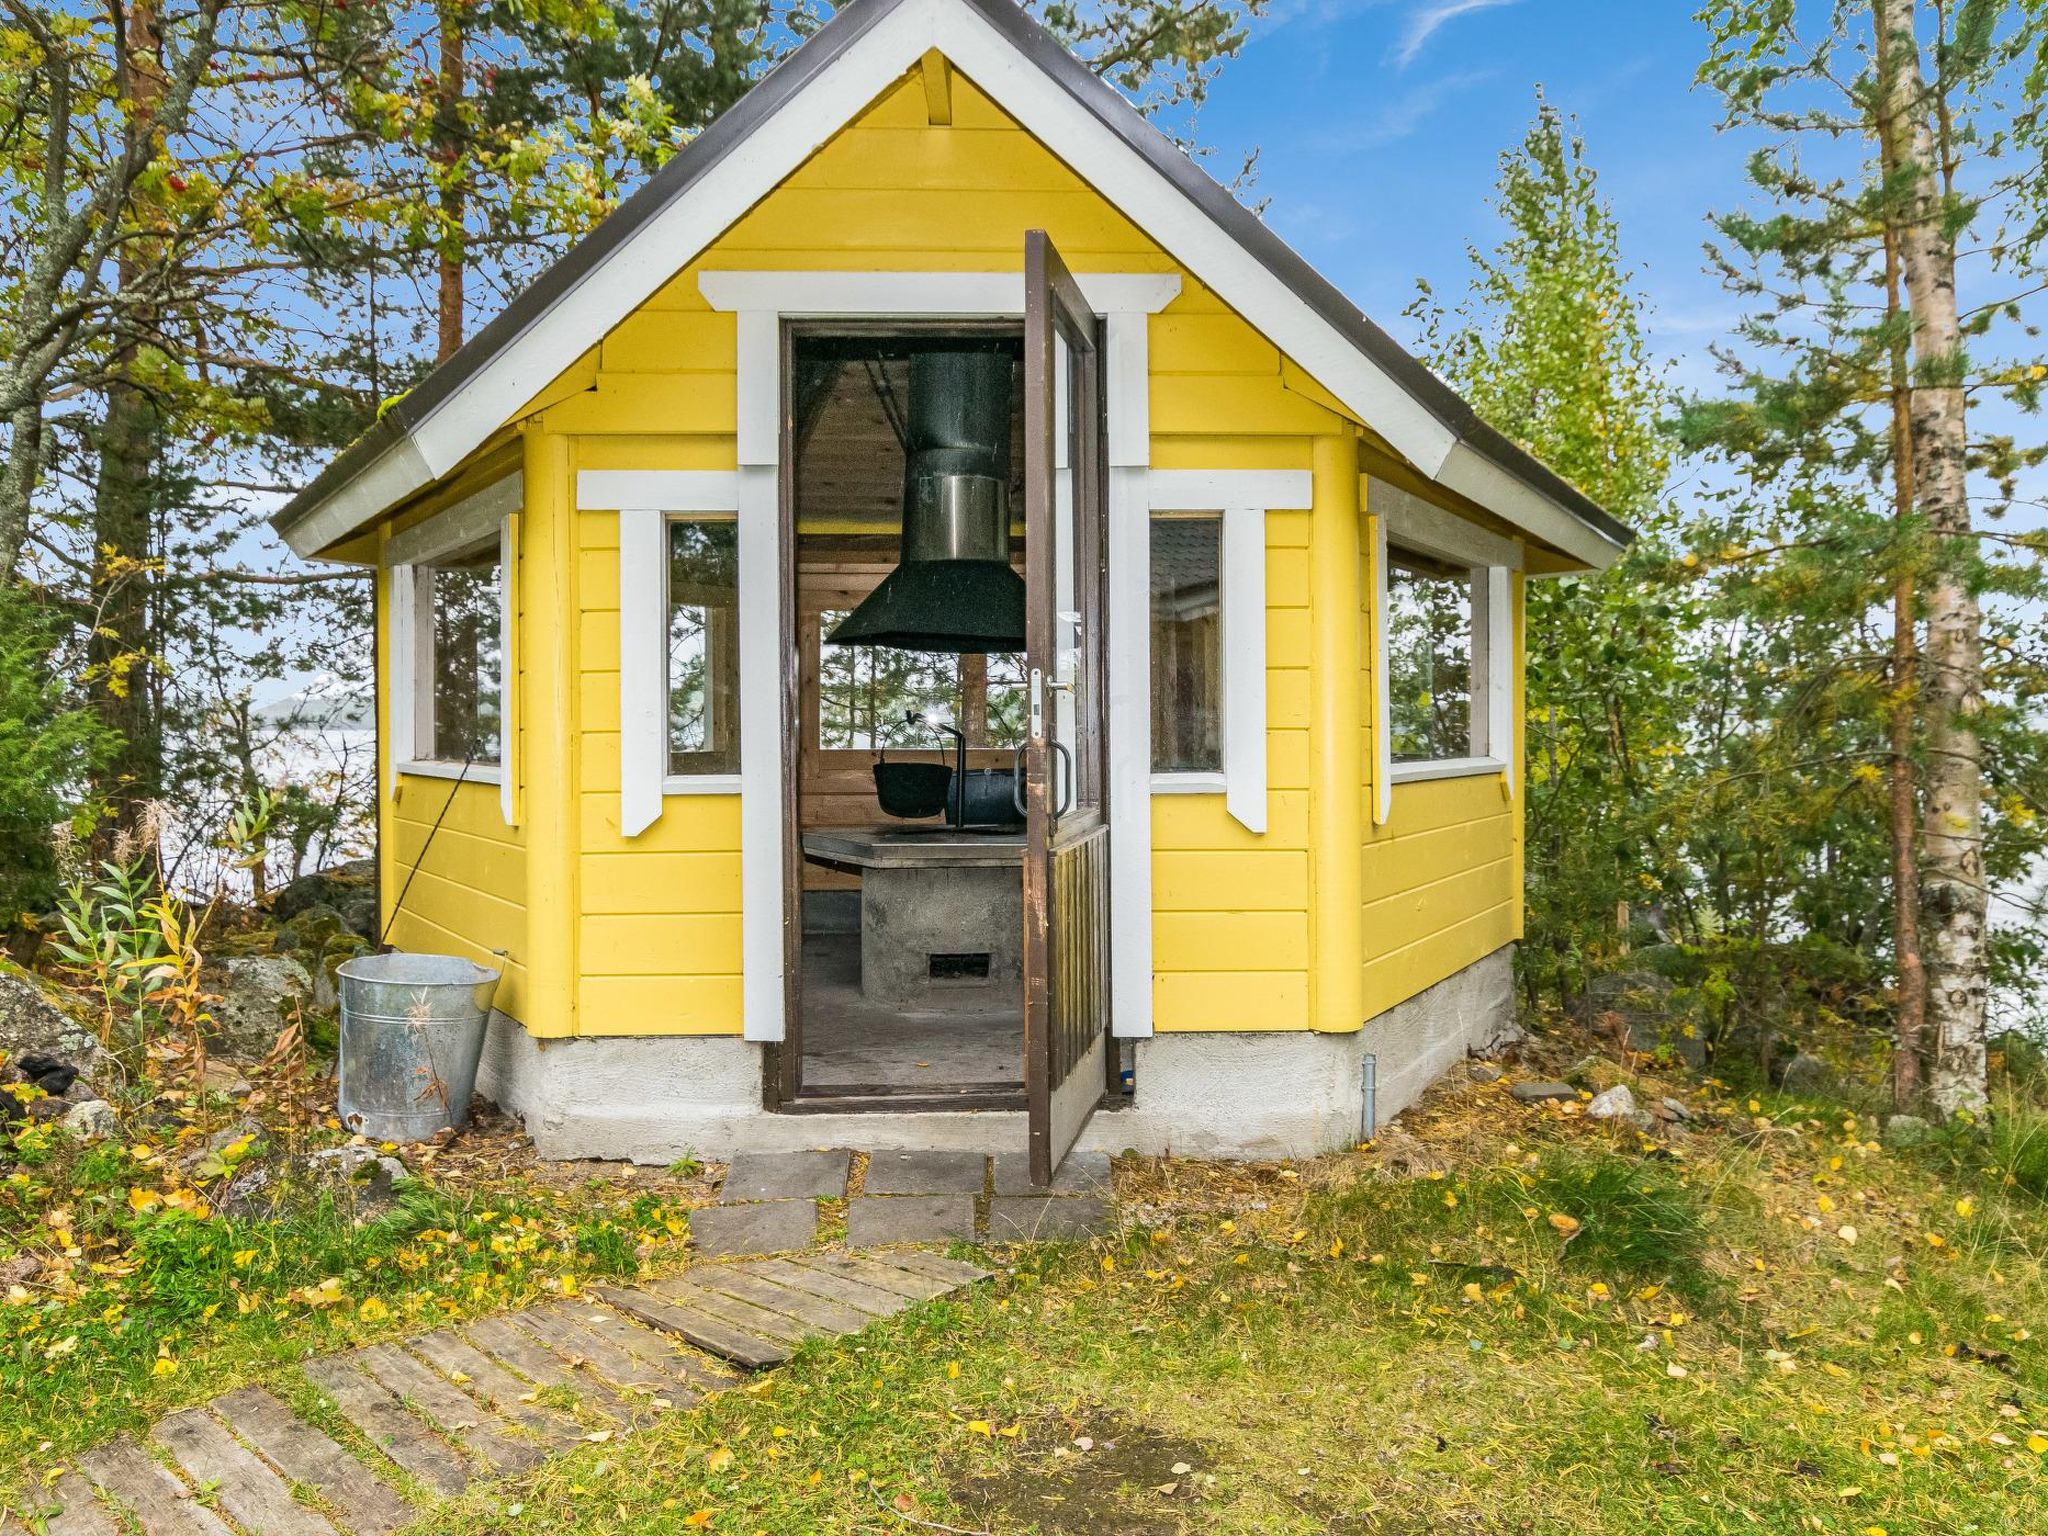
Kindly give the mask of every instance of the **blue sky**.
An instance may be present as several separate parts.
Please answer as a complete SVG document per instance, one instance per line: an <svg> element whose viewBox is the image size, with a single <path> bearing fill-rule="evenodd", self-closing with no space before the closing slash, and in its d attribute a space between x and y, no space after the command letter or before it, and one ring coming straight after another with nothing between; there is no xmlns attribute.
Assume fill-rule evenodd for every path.
<svg viewBox="0 0 2048 1536"><path fill-rule="evenodd" d="M1400 314L1425 276L1448 298L1464 285L1467 242L1491 246L1499 230L1487 205L1501 149L1519 142L1535 110L1536 87L1581 123L1589 159L1619 214L1626 251L1652 303L1651 334L1659 353L1678 362L1677 382L1703 388L1710 379L1702 348L1725 331L1740 309L1700 267L1706 213L1742 201L1744 143L1716 132L1718 102L1691 82L1703 52L1703 34L1686 0L1277 0L1239 59L1226 66L1196 124L1197 138L1216 150L1210 168L1227 176L1253 147L1261 151L1255 196L1270 199L1267 222L1382 325L1407 342L1414 327Z"/></svg>

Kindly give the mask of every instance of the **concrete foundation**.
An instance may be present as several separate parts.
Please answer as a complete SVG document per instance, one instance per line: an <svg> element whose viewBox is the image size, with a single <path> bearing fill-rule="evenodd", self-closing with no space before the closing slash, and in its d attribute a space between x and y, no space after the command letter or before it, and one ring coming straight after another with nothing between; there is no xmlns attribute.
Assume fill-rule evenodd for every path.
<svg viewBox="0 0 2048 1536"><path fill-rule="evenodd" d="M861 895L861 989L868 1002L914 1009L1004 1011L1014 1009L1022 986L1022 890L1020 870L1013 867L872 868L864 872Z"/></svg>
<svg viewBox="0 0 2048 1536"><path fill-rule="evenodd" d="M1515 1036L1510 947L1506 946L1345 1035L1291 1031L1164 1034L1136 1042L1136 1101L1094 1115L1078 1144L1082 1149L1252 1159L1308 1156L1354 1144L1363 1128L1363 1061L1368 1052L1377 1058L1377 1117L1383 1125L1469 1052L1486 1050ZM764 1109L761 1047L733 1037L592 1037L540 1043L503 1015L494 1015L479 1076L479 1091L522 1119L542 1156L666 1163L686 1155L723 1161L737 1149L786 1150L833 1146L1021 1153L1026 1144L1025 1116L1017 1112L778 1114Z"/></svg>

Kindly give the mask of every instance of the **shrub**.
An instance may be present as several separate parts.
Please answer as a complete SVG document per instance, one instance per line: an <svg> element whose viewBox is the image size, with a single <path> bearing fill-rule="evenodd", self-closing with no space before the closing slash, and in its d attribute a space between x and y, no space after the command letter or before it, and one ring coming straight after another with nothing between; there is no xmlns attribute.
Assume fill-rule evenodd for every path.
<svg viewBox="0 0 2048 1536"><path fill-rule="evenodd" d="M82 819L88 768L110 742L105 730L78 700L54 660L61 628L27 590L0 580L0 929L19 913L48 911L58 893L59 873L52 835L57 827Z"/></svg>

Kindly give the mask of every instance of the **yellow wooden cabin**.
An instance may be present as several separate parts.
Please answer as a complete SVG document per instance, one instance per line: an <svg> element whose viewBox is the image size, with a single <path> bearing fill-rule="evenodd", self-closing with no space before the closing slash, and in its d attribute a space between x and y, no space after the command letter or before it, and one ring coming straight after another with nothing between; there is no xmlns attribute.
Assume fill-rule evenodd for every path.
<svg viewBox="0 0 2048 1536"><path fill-rule="evenodd" d="M376 567L382 900L395 944L503 966L481 1088L524 1119L545 1154L658 1160L787 1145L1031 1147L1043 1175L1073 1143L1209 1154L1298 1155L1347 1143L1412 1100L1436 1071L1512 1029L1510 954L1522 930L1521 615L1525 580L1607 565L1630 533L1474 414L1008 0L855 0L336 461L275 519L299 555Z"/></svg>

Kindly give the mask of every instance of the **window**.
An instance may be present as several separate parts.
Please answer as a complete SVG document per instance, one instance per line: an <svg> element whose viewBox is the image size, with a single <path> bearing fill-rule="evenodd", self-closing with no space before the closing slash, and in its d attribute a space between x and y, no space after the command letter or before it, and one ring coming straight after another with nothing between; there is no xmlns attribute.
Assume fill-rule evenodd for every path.
<svg viewBox="0 0 2048 1536"><path fill-rule="evenodd" d="M738 557L735 519L675 519L668 523L666 708L669 776L735 775L739 770Z"/></svg>
<svg viewBox="0 0 2048 1536"><path fill-rule="evenodd" d="M825 639L851 609L827 609L819 613L816 629L818 678L818 747L825 750L926 749L947 745L932 725L912 725L906 717L914 713L961 730L971 748L1013 748L1023 740L1026 702L1025 672L1022 653L965 654L908 651L888 647L827 644Z"/></svg>
<svg viewBox="0 0 2048 1536"><path fill-rule="evenodd" d="M1484 755L1484 742L1475 738L1473 702L1474 627L1473 572L1399 550L1389 552L1387 568L1386 646L1391 757L1394 762L1430 762Z"/></svg>
<svg viewBox="0 0 2048 1536"><path fill-rule="evenodd" d="M418 610L424 615L422 711L425 717L417 740L427 749L421 756L438 763L499 766L502 755L502 695L503 673L501 568L497 540L416 568Z"/></svg>
<svg viewBox="0 0 2048 1536"><path fill-rule="evenodd" d="M1217 515L1154 516L1150 528L1151 771L1154 773L1219 773L1223 770L1222 639L1220 575L1221 516Z"/></svg>

